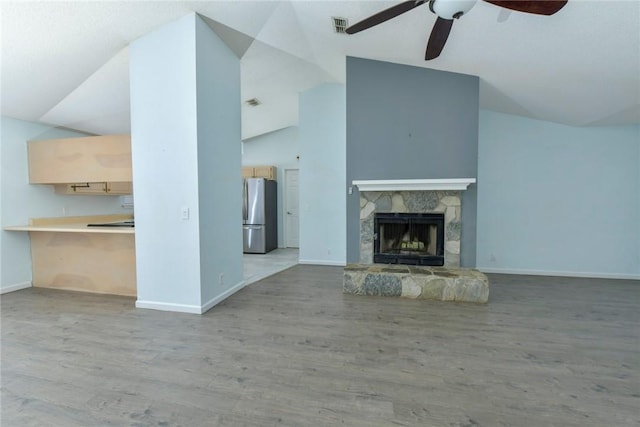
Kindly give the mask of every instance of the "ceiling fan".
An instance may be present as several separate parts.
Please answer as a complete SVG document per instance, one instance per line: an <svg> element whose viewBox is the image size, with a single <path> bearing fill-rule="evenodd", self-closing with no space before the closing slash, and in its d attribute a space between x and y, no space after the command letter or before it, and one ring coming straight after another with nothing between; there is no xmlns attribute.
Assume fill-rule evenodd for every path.
<svg viewBox="0 0 640 427"><path fill-rule="evenodd" d="M373 15L349 27L344 31L348 34L353 34L382 23L423 4L427 3L431 12L437 15L437 19L433 27L426 49L425 60L430 60L439 56L446 42L452 27L454 19L458 19L472 8L478 0L407 0ZM568 0L483 0L489 3L511 10L541 15L550 15L554 14L564 7Z"/></svg>

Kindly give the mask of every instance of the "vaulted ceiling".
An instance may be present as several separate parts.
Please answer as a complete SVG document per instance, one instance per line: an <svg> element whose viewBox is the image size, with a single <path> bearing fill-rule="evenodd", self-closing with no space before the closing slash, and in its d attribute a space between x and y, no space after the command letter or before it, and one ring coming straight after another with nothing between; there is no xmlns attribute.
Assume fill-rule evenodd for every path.
<svg viewBox="0 0 640 427"><path fill-rule="evenodd" d="M259 98L260 106L242 105L242 136L246 139L298 123L298 93L324 82L345 82L345 56L354 56L480 76L480 108L576 126L640 124L640 2L635 0L607 1L571 0L561 11L549 17L509 11L481 0L466 14L456 21L441 56L431 61L423 61L425 46L436 17L425 4L357 35L335 34L331 17L347 17L350 25L399 1L237 1L77 1L69 2L1 1L0 6L2 30L1 96L2 115L100 134L129 132L128 44L149 32L194 11L200 14L229 43L245 43L241 60L242 99Z"/></svg>

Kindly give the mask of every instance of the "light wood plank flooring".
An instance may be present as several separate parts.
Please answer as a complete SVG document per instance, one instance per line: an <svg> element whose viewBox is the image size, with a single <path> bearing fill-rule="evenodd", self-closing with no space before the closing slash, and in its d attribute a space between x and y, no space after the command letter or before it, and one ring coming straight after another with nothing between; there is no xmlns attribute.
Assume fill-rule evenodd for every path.
<svg viewBox="0 0 640 427"><path fill-rule="evenodd" d="M251 285L202 316L135 309L133 298L86 294L34 288L2 295L2 426L396 426L640 426L640 281L490 275L491 292L489 305L343 295L341 267L296 266Z"/></svg>

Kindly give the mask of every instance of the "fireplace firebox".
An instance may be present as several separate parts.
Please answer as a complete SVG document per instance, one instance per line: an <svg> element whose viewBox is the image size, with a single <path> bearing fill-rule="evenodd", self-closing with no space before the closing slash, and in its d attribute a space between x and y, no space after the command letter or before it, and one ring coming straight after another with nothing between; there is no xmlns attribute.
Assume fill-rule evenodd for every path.
<svg viewBox="0 0 640 427"><path fill-rule="evenodd" d="M440 213L375 213L374 220L374 263L443 266L444 262L444 214Z"/></svg>

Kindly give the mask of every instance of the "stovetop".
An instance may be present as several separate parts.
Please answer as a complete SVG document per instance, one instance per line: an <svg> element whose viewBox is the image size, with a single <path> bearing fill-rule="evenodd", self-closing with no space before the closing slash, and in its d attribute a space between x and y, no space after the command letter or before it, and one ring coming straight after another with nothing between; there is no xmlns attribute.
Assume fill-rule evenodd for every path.
<svg viewBox="0 0 640 427"><path fill-rule="evenodd" d="M104 223L95 223L87 224L88 227L134 227L134 221L132 218L131 220L127 220L114 222Z"/></svg>

